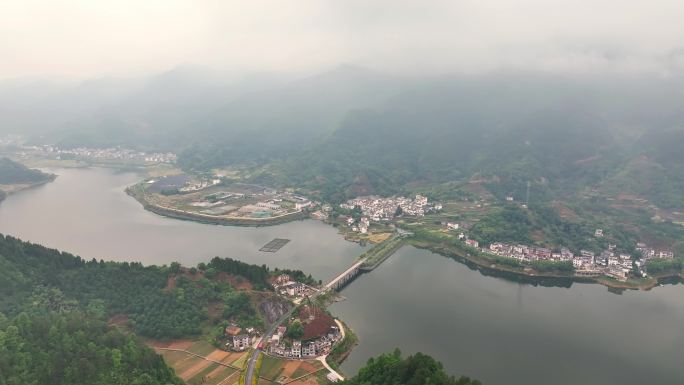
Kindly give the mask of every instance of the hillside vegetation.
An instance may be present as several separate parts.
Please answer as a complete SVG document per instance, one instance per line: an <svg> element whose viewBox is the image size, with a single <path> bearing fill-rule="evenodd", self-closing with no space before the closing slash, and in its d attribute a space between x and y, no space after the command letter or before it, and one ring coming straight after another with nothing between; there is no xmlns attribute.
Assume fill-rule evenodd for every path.
<svg viewBox="0 0 684 385"><path fill-rule="evenodd" d="M124 334L94 316L75 311L48 312L44 309L34 309L29 313L22 313L11 321L0 314L0 384L14 385L39 384L64 385L181 385L182 382L154 351L133 336Z"/></svg>
<svg viewBox="0 0 684 385"><path fill-rule="evenodd" d="M239 321L246 318L253 325L256 312L246 292L238 292L220 281L204 278L190 280L186 276L192 269L185 270L178 264L145 267L138 263L87 261L69 254L0 234L0 384L14 385L35 384L78 385L178 385L182 383L160 357L132 334L126 334L104 322L111 316L125 314L131 318L133 329L140 335L162 339L182 337L199 333L207 314L208 301L223 301L223 317ZM440 363L421 353L404 358L396 351L371 360L348 384L405 384L476 385L480 384L465 377L457 379L445 373ZM266 278L273 274L264 266L255 266L232 260L215 258L209 264L199 264L203 276L216 277L224 272L248 278L257 286L266 284ZM282 270L305 280L311 279L299 271ZM166 281L169 276L175 277L175 287L169 288Z"/></svg>
<svg viewBox="0 0 684 385"><path fill-rule="evenodd" d="M170 266L144 266L139 263L98 261L94 259L87 261L73 255L23 241L7 236L0 236L0 312L13 316L33 306L44 306L51 310L60 311L65 306L76 309L98 308L107 317L123 315L129 318L131 326L139 335L160 339L169 339L199 335L209 320L208 309L209 304L219 305L226 319L248 319L252 322L259 322L254 304L250 301L242 303L244 299L228 282L214 278L221 273L226 273L249 280L254 279L254 288L267 289L266 278L273 273L264 266L256 266L229 259L214 258L210 263L200 265L204 270L188 269L184 272L179 264L175 263ZM309 279L302 272L285 270L298 277ZM170 279L174 282L172 287L167 286Z"/></svg>
<svg viewBox="0 0 684 385"><path fill-rule="evenodd" d="M26 184L40 182L49 179L50 175L37 170L33 170L26 167L19 163L13 161L8 158L0 158L0 184Z"/></svg>
<svg viewBox="0 0 684 385"><path fill-rule="evenodd" d="M399 349L391 353L387 353L370 359L365 366L361 368L356 376L343 383L350 385L480 385L480 382L466 377L456 378L445 373L442 364L427 355L420 353L403 358Z"/></svg>

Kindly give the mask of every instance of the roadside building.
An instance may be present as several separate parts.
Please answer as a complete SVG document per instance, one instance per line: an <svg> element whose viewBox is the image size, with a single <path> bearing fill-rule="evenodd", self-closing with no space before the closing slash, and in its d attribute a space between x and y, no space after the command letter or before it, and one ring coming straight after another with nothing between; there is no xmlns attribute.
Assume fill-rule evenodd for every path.
<svg viewBox="0 0 684 385"><path fill-rule="evenodd" d="M302 357L307 358L315 357L316 355L316 348L315 343L311 342L307 343L305 343L302 347L302 354L301 352Z"/></svg>
<svg viewBox="0 0 684 385"><path fill-rule="evenodd" d="M475 241L477 240L467 239L465 242L466 245L470 247L476 248L479 247L479 242Z"/></svg>
<svg viewBox="0 0 684 385"><path fill-rule="evenodd" d="M242 335L233 336L233 349L237 351L243 351L247 349L250 345L250 339L248 335L246 334L240 334Z"/></svg>
<svg viewBox="0 0 684 385"><path fill-rule="evenodd" d="M301 358L302 354L301 343L301 341L293 341L292 346L291 353L292 351L292 357L295 358Z"/></svg>
<svg viewBox="0 0 684 385"><path fill-rule="evenodd" d="M224 331L226 336L231 336L231 337L239 335L242 329L239 327L235 325L231 325L227 327L226 327Z"/></svg>

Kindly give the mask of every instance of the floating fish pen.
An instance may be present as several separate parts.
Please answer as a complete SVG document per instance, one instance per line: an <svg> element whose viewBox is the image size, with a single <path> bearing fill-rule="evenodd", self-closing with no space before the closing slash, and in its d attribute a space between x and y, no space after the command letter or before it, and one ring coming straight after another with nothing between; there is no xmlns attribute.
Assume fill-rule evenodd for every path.
<svg viewBox="0 0 684 385"><path fill-rule="evenodd" d="M290 240L288 239L284 239L276 238L269 242L260 249L259 250L259 251L266 252L276 252L287 244Z"/></svg>

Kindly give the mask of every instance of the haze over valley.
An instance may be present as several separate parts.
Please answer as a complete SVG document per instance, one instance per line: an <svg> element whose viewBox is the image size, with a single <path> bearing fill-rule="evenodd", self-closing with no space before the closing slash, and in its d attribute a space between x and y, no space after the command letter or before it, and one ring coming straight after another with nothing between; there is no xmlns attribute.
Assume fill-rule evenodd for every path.
<svg viewBox="0 0 684 385"><path fill-rule="evenodd" d="M33 0L0 4L0 185L0 384L272 385L383 384L499 385L534 384L674 384L684 382L681 359L684 252L684 96L683 5L674 1L616 3L612 0L432 1L197 1L92 3L84 0L62 0L49 4Z"/></svg>

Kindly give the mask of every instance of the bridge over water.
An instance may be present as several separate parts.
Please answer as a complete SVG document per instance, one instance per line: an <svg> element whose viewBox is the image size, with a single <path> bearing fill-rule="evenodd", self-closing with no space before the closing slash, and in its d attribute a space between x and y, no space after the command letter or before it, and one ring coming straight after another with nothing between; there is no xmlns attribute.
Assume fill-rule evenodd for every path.
<svg viewBox="0 0 684 385"><path fill-rule="evenodd" d="M335 277L323 287L323 291L338 290L350 282L362 273L373 270L383 262L403 245L403 234L396 234L388 239L376 245L362 254L356 262L340 274Z"/></svg>
<svg viewBox="0 0 684 385"><path fill-rule="evenodd" d="M362 265L366 262L367 258L363 258L359 260L346 270L334 278L327 284L323 288L324 291L333 290L337 290L345 285L355 278L360 274Z"/></svg>
<svg viewBox="0 0 684 385"><path fill-rule="evenodd" d="M362 254L356 262L340 274L335 277L318 292L314 294L314 298L319 295L332 290L339 290L362 273L373 270L403 245L403 237L411 233L399 232L383 242L376 245ZM297 307L293 306L289 311L282 315L280 319L273 323L269 329L262 336L256 346L254 352L250 356L247 363L247 369L244 384L252 384L255 369L257 360L262 352L262 344L269 339L274 332L276 327L282 323L291 316Z"/></svg>

